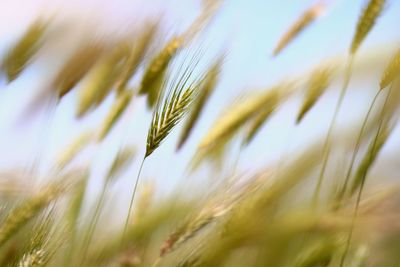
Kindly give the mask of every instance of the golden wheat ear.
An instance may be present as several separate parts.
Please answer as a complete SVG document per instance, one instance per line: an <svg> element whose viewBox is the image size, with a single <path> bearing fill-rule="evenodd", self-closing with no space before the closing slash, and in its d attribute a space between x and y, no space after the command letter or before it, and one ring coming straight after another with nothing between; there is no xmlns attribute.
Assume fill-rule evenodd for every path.
<svg viewBox="0 0 400 267"><path fill-rule="evenodd" d="M292 42L308 27L319 17L323 14L326 9L326 3L318 2L309 8L305 11L301 15L291 26L284 34L278 42L273 52L273 56L277 56L279 54Z"/></svg>
<svg viewBox="0 0 400 267"><path fill-rule="evenodd" d="M81 117L87 113L91 108L98 107L111 91L115 85L120 74L127 60L128 52L128 46L125 40L123 40L118 43L94 65L83 82L82 88L79 88L78 95L78 107L77 116Z"/></svg>
<svg viewBox="0 0 400 267"><path fill-rule="evenodd" d="M120 93L127 88L129 81L136 72L137 69L144 59L148 51L151 44L155 38L158 30L159 25L159 21L147 23L140 32L138 37L136 41L131 45L127 61L121 72L116 85L116 92Z"/></svg>
<svg viewBox="0 0 400 267"><path fill-rule="evenodd" d="M307 113L308 113L317 102L322 95L329 86L332 76L333 70L328 67L320 69L319 68L311 74L311 76L309 79L306 93L304 99L296 120L296 123L299 124Z"/></svg>
<svg viewBox="0 0 400 267"><path fill-rule="evenodd" d="M55 200L63 194L67 190L64 184L60 182L54 182L49 185L43 188L37 193L17 206L9 213L0 226L0 248L10 239L24 226L37 215L51 204Z"/></svg>
<svg viewBox="0 0 400 267"><path fill-rule="evenodd" d="M32 23L28 29L24 34L7 53L3 59L2 66L6 74L8 82L15 80L27 66L38 51L42 44L43 39L46 31L48 27L48 23L42 19L39 19Z"/></svg>
<svg viewBox="0 0 400 267"><path fill-rule="evenodd" d="M383 76L382 74L380 85L380 89L382 90L391 84L396 80L399 80L400 76L400 50L398 50L396 54L393 57L384 71Z"/></svg>
<svg viewBox="0 0 400 267"><path fill-rule="evenodd" d="M266 99L266 103L261 109L259 113L251 122L243 141L243 145L247 145L251 143L251 142L256 136L260 131L261 129L269 119L270 117L275 111L283 102L285 99L285 94L281 94L280 90L284 90L292 85L287 84L283 84L282 87L278 87L270 89L274 92L270 95L270 99Z"/></svg>
<svg viewBox="0 0 400 267"><path fill-rule="evenodd" d="M125 90L120 93L111 108L104 121L102 126L101 127L98 139L98 141L102 141L109 133L124 113L128 107L131 102L133 93L131 91Z"/></svg>
<svg viewBox="0 0 400 267"><path fill-rule="evenodd" d="M52 85L57 90L58 98L61 98L73 89L84 76L89 72L92 67L101 56L105 49L105 45L99 42L91 41L90 42L82 44L67 60L61 68L53 80Z"/></svg>
<svg viewBox="0 0 400 267"><path fill-rule="evenodd" d="M227 108L227 109L217 120L200 142L199 147L200 150L212 147L220 142L224 143L224 139L230 137L245 125L253 120L260 115L260 111L275 105L276 99L286 99L290 94L289 90L293 87L289 83L284 85L277 85L265 91L250 95L245 99L239 103L236 103Z"/></svg>
<svg viewBox="0 0 400 267"><path fill-rule="evenodd" d="M148 132L145 158L153 153L155 149L159 147L161 143L168 135L171 131L180 121L187 112L198 90L198 84L196 81L189 84L187 79L190 78L183 75L178 83L168 94L164 99L160 98L162 102L154 113L151 125Z"/></svg>
<svg viewBox="0 0 400 267"><path fill-rule="evenodd" d="M351 54L355 54L375 24L378 18L382 13L384 9L386 2L385 0L370 0L368 4L367 4L358 21L355 34L351 45L350 52Z"/></svg>

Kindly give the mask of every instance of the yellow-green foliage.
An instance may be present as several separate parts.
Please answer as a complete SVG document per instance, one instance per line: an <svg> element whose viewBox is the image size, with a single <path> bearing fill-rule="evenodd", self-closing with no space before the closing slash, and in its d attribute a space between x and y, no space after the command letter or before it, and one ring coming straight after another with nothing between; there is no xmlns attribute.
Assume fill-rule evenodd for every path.
<svg viewBox="0 0 400 267"><path fill-rule="evenodd" d="M43 133L45 141L31 167L7 166L7 170L0 170L0 266L114 267L266 267L324 267L399 266L400 234L398 224L399 188L397 178L398 147L390 146L390 138L394 140L400 111L399 52L392 56L382 74L381 65L388 59L385 48L377 53L373 50L353 62L354 55L382 13L386 1L370 0L360 17L352 43L350 62L331 58L299 76L284 74L273 86L257 91L249 90L239 99L228 87L229 97L213 90L224 86L225 69L230 57L226 50L211 56L207 53L219 51L205 41L206 29L229 1L203 1L200 13L183 33L173 35L160 50L154 50L156 41L165 39L161 19L141 24L134 37L121 34L110 42L93 35L81 42L47 81L46 93L52 93L58 106L71 95L77 97L78 116L82 117L90 111L97 114L107 105L100 105L107 97L114 102L95 125L75 138L67 132L68 143L55 158L42 157L53 142ZM20 75L41 47L48 24L38 19L3 57L2 68L10 82ZM334 92L340 91L340 99L330 123L328 138L315 132L307 143L296 143L299 132L309 123L313 126L320 121L302 120L309 113L318 112L316 104L326 105L321 97L328 88ZM346 90L355 88L366 80L377 93L360 128L350 129L346 122L335 124L344 99L362 111L363 102L346 94ZM327 8L327 1L318 1L300 17L279 42L274 53L279 54ZM279 159L265 160L275 152L267 142L271 136L260 131L266 124L291 131L292 140L283 140L287 149ZM135 135L147 130L140 143L132 144L130 133L117 134L117 122L131 125ZM186 169L173 188L169 188L169 172L175 169ZM163 143L175 141L187 148L178 156L167 144L161 152ZM89 145L94 148L84 167L77 156ZM194 173L186 171L201 164L206 159L216 167ZM225 103L222 115L204 111L219 103ZM200 119L214 124L203 134L198 123ZM132 107L133 115L122 121L121 116ZM344 86L337 88L344 78L335 71L345 69ZM140 95L145 95L152 114L144 106ZM250 142L257 148L258 155L246 157L252 152ZM291 116L288 121L279 116L282 110ZM109 144L118 145L118 150L110 153ZM150 167L154 177L140 172ZM294 100L303 94L303 99L299 107ZM179 124L187 114L187 121L180 130ZM2 156L7 158L11 152L1 149ZM212 93L218 103L208 102ZM181 136L174 140L173 130ZM392 178L389 185L384 178ZM130 203L126 198L126 193L130 194ZM89 117L78 122L84 124Z"/></svg>

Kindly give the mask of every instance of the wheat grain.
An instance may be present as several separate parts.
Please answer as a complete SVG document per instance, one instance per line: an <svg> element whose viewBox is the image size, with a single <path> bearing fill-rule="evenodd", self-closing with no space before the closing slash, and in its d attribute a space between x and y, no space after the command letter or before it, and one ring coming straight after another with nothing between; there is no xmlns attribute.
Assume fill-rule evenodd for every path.
<svg viewBox="0 0 400 267"><path fill-rule="evenodd" d="M132 97L132 92L130 91L123 91L117 98L115 102L111 107L111 108L104 121L100 130L98 141L102 141L108 134L110 131L118 121L128 107L131 101Z"/></svg>
<svg viewBox="0 0 400 267"><path fill-rule="evenodd" d="M24 255L20 262L19 262L17 266L20 267L40 267L45 265L45 258L46 254L44 250L40 249L36 249L38 250L34 250L34 251Z"/></svg>

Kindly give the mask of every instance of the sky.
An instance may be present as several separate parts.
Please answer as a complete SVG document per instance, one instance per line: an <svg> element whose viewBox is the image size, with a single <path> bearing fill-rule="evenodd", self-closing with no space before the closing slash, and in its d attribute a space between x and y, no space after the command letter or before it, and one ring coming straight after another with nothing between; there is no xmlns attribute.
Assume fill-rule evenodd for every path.
<svg viewBox="0 0 400 267"><path fill-rule="evenodd" d="M141 179L153 180L156 176L162 190L181 187L185 166L193 154L197 144L227 104L233 101L244 93L267 88L291 75L300 75L326 59L335 56L346 59L358 17L366 0L346 0L330 1L330 10L292 43L278 57L272 58L272 50L281 36L302 12L315 1L293 0L226 0L219 14L204 35L207 55L213 55L224 49L228 51L220 82L190 140L183 150L176 154L175 148L180 126L178 126L157 151L145 163ZM166 0L141 1L124 0L1 0L0 5L0 54L4 52L38 15L54 17L57 22L73 21L74 29L67 37L55 32L55 40L46 53L40 50L38 58L15 82L7 85L2 77L0 84L0 169L24 168L33 162L35 157L40 156L42 172L48 171L60 150L83 131L96 127L104 117L113 100L109 97L98 111L81 120L75 119L76 93L68 94L50 117L39 114L21 122L21 112L32 96L45 86L45 82L60 64L59 58L65 58L68 53L68 44L73 44L76 39L95 31L111 37L122 34L139 25L142 20L149 17L159 17L162 12L166 13L163 25L167 33L182 31L199 13L200 1ZM307 117L300 127L294 127L294 119L300 103L299 99L290 100L271 120L247 149L241 153L239 167L243 171L265 165L280 158L282 154L292 153L314 138L325 133L332 115L338 90L330 90ZM122 199L127 197L144 151L147 129L151 119L151 113L145 109L144 99L137 99L124 116L121 122L99 148L91 147L74 163L79 164L93 161L91 187L95 192L102 182L102 176L110 164L110 159L122 144L133 144L139 149L136 162L116 185ZM392 0L359 51L360 56L372 50L384 53L388 57L400 46L399 16L400 2ZM370 85L377 82L377 77L371 77L350 91L350 96L346 101L338 123L342 126L354 124L365 111L373 93ZM215 179L214 174L208 170L199 172L196 182ZM237 147L233 147L228 157L231 165L238 153ZM393 141L385 152L396 153L399 143Z"/></svg>

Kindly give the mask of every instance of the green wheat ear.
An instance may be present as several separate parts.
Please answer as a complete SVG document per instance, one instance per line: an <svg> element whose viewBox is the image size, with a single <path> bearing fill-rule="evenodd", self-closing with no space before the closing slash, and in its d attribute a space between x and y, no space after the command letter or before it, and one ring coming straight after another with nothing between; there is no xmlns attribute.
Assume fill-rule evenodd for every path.
<svg viewBox="0 0 400 267"><path fill-rule="evenodd" d="M148 133L145 158L149 156L159 147L161 143L168 135L171 131L180 121L188 111L189 107L192 102L197 91L198 85L193 83L188 85L186 81L181 80L163 101L163 102L155 112Z"/></svg>
<svg viewBox="0 0 400 267"><path fill-rule="evenodd" d="M326 4L324 3L318 2L313 5L303 12L300 16L290 27L283 35L274 49L273 56L277 56L279 54L297 37L308 27L319 17L323 14L326 8Z"/></svg>
<svg viewBox="0 0 400 267"><path fill-rule="evenodd" d="M42 44L43 39L46 31L48 27L48 23L41 19L39 19L31 24L27 31L24 34L15 44L8 52L5 56L3 60L2 65L6 73L8 81L10 82L16 79L27 66L38 51Z"/></svg>
<svg viewBox="0 0 400 267"><path fill-rule="evenodd" d="M354 35L350 50L351 54L355 54L368 34L371 30L375 24L379 16L380 16L384 9L386 1L384 0L370 0L366 6L359 19L358 22L355 35Z"/></svg>
<svg viewBox="0 0 400 267"><path fill-rule="evenodd" d="M319 69L312 73L310 78L308 82L308 85L302 105L296 120L297 124L301 122L304 117L312 107L316 104L319 99L323 94L328 87L329 87L332 76L332 69L328 67Z"/></svg>

